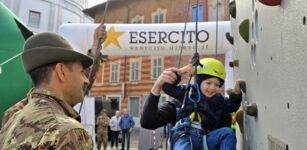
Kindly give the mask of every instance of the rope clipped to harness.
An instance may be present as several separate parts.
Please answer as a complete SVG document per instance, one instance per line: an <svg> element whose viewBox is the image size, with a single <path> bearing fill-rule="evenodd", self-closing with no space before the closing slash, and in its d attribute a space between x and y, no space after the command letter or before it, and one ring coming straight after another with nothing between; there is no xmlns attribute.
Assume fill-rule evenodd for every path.
<svg viewBox="0 0 307 150"><path fill-rule="evenodd" d="M189 99L193 104L193 110L195 111L189 116L194 116L193 118L190 118L192 122L193 120L194 122L195 116L195 115L197 115L197 119L200 123L201 122L201 118L198 112L197 105L200 102L201 98L201 93L199 85L197 82L197 77L198 79L197 72L197 67L199 66L203 67L204 66L200 63L199 59L199 55L197 51L194 54L193 58L192 56L192 63L195 68L194 71L195 76L194 79L194 84L192 85L190 90L193 91L197 92L196 93L195 99L193 99L191 95L192 95L192 93L191 91L189 95ZM191 115L193 114L194 112L194 115Z"/></svg>
<svg viewBox="0 0 307 150"><path fill-rule="evenodd" d="M189 92L188 98L193 104L194 115L195 114L197 114L197 116L199 115L198 112L197 108L197 104L200 102L201 98L201 94L199 86L197 82L197 67L199 66L203 67L199 60L200 59L199 54L197 50L198 46L197 45L198 34L197 34L195 34L195 40L196 38L195 45L195 52L191 60L191 64L193 65L195 69L194 70L194 76L195 74L194 80L194 84L189 84L189 85L185 93L185 94L181 109L182 108L184 108L185 103L188 92ZM197 33L198 29L198 4L199 4L198 0L197 0L196 25L196 33ZM193 90L194 92L195 90L196 94L195 98L192 97ZM192 74L189 79L189 83L190 83L192 76ZM194 118L190 118L190 122L192 120L194 120ZM201 121L201 119L198 119L198 121ZM199 118L201 117L196 117Z"/></svg>
<svg viewBox="0 0 307 150"><path fill-rule="evenodd" d="M186 88L185 88L186 90L184 98L182 105L182 109L183 108L185 104L186 98L193 104L193 112L186 117L181 119L180 120L176 122L175 127L171 130L174 131L187 127L190 127L192 122L195 121L202 122L200 114L198 112L197 105L201 100L201 93L199 85L196 81L197 81L197 67L200 66L202 67L202 65L199 60L199 55L197 51L193 54L195 55L192 58L191 63L195 68L195 73L194 84L187 84ZM190 82L192 76L191 74L189 81Z"/></svg>
<svg viewBox="0 0 307 150"><path fill-rule="evenodd" d="M201 97L201 95L198 83L196 82L197 80L197 67L199 66L203 67L204 66L200 63L199 59L199 55L198 52L195 52L193 57L192 58L191 65L192 63L195 68L194 71L195 69L194 73L195 72L194 84L192 84L190 89L189 100L194 103L198 103L200 101ZM194 99L191 97L192 91L196 91L196 98Z"/></svg>

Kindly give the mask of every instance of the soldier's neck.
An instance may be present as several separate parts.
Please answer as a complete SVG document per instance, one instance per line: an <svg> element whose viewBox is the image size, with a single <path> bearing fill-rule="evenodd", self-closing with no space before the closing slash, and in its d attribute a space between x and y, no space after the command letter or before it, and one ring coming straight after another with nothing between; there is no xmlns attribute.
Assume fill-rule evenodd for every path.
<svg viewBox="0 0 307 150"><path fill-rule="evenodd" d="M61 92L60 88L56 88L56 87L49 84L43 83L41 85L37 86L37 88L42 89L48 90L49 91L56 95L58 98L65 101L64 99L63 92Z"/></svg>

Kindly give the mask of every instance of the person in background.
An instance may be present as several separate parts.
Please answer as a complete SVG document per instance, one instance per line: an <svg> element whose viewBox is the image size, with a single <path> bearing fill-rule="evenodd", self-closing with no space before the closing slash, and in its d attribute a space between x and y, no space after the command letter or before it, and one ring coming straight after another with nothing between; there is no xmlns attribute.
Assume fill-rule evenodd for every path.
<svg viewBox="0 0 307 150"><path fill-rule="evenodd" d="M118 140L119 134L121 130L121 129L119 125L121 112L120 111L116 111L115 113L115 117L114 115L110 120L110 123L109 123L111 130L111 146L112 150L115 142L115 146L117 150L118 148Z"/></svg>
<svg viewBox="0 0 307 150"><path fill-rule="evenodd" d="M133 117L128 114L128 110L126 109L127 108L123 109L123 115L121 117L119 124L120 127L122 132L122 149L124 150L125 146L125 140L127 140L127 150L129 150L130 146L130 134L132 130L132 128L134 128L135 123L133 119Z"/></svg>
<svg viewBox="0 0 307 150"><path fill-rule="evenodd" d="M97 131L97 146L98 150L100 150L101 146L102 143L103 145L104 150L106 150L107 146L108 138L108 127L110 119L107 115L106 111L104 108L101 113L97 118L96 120L97 128L98 128Z"/></svg>

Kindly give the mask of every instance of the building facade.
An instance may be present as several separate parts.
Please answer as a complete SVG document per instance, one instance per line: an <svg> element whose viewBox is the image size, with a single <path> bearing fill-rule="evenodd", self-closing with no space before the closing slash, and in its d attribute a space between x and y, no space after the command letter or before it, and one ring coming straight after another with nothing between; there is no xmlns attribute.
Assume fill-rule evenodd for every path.
<svg viewBox="0 0 307 150"><path fill-rule="evenodd" d="M112 115L116 109L128 108L129 112L134 118L137 125L138 126L144 100L146 99L154 83L163 70L170 67L178 66L179 58L178 56L137 56L109 57L108 61L101 64L100 70L98 72L96 82L93 87L90 94L91 96L95 97L98 111L103 108L109 110L109 115ZM187 14L189 15L187 22L191 22L196 20L196 0L191 0L190 4L186 1L182 2L182 0L135 0L111 0L108 5L108 9L106 14L105 23L151 23L166 23L185 22ZM95 23L100 23L101 21L106 3L102 3L91 8L83 10L85 13L95 19ZM207 0L199 0L199 21L204 22L210 19L208 4ZM192 56L184 56L181 60L181 66L189 63ZM160 102L167 100L169 97L162 93ZM224 61L225 55L219 55L218 59ZM220 20L227 20L227 13L224 17L223 14ZM228 6L228 4L224 4L223 6Z"/></svg>
<svg viewBox="0 0 307 150"><path fill-rule="evenodd" d="M88 0L0 0L10 9L29 27L35 32L43 32L45 31L56 32L61 24L66 23L92 23L93 19L85 15L82 11L83 9L87 8Z"/></svg>

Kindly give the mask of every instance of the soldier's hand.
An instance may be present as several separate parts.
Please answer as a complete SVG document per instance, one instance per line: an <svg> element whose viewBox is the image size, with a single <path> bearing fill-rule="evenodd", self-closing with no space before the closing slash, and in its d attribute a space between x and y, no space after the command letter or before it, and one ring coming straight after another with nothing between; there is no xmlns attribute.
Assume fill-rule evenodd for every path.
<svg viewBox="0 0 307 150"><path fill-rule="evenodd" d="M174 67L170 68L169 68L165 70L164 70L158 78L156 82L157 85L161 87L163 87L161 86L165 83L167 83L171 84L175 82L177 78L176 73L177 71L178 73L178 69Z"/></svg>
<svg viewBox="0 0 307 150"><path fill-rule="evenodd" d="M101 40L101 44L105 41L107 37L107 33L105 29L105 25L102 23L95 29L94 36L93 34L94 39L93 43L92 48L88 50L88 55L92 57L95 57L96 51L98 47L98 43L100 38Z"/></svg>
<svg viewBox="0 0 307 150"><path fill-rule="evenodd" d="M132 128L130 128L129 130L130 134L132 132Z"/></svg>
<svg viewBox="0 0 307 150"><path fill-rule="evenodd" d="M163 87L161 86L165 83L167 83L171 84L175 82L177 78L176 73L174 73L178 71L178 69L174 67L173 68L169 68L163 71L159 77L158 78L154 85L154 87L161 88Z"/></svg>
<svg viewBox="0 0 307 150"><path fill-rule="evenodd" d="M162 89L163 84L166 83L172 84L173 83L176 81L177 77L175 72L178 72L178 69L174 67L170 68L169 68L163 71L156 81L154 85L151 90L152 93L158 95L159 95Z"/></svg>
<svg viewBox="0 0 307 150"><path fill-rule="evenodd" d="M187 73L192 74L194 74L194 66L191 64L189 64L185 66L177 70L179 71L177 73L180 75Z"/></svg>
<svg viewBox="0 0 307 150"><path fill-rule="evenodd" d="M102 40L102 44L106 39L107 37L107 33L105 28L106 28L104 24L102 23L95 29L94 38L94 43L98 43L98 40L100 39Z"/></svg>

